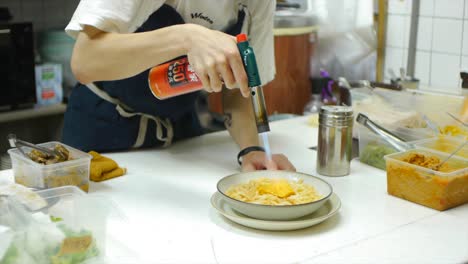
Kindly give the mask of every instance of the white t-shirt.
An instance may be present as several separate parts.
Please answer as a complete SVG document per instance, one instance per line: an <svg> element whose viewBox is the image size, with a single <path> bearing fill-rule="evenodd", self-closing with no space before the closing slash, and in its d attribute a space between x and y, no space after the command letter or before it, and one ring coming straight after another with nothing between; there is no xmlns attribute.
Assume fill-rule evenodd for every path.
<svg viewBox="0 0 468 264"><path fill-rule="evenodd" d="M159 0L81 0L70 22L65 29L68 34L75 38L86 24L107 32L128 33L136 31L148 18L152 14L164 4L172 6L182 17L186 23L198 24L214 30L223 30L236 22L239 10L243 8L246 14L242 32L248 34L250 44L253 48L255 53L262 83L266 84L274 79L275 71L273 29L273 19L276 2L271 0Z"/></svg>

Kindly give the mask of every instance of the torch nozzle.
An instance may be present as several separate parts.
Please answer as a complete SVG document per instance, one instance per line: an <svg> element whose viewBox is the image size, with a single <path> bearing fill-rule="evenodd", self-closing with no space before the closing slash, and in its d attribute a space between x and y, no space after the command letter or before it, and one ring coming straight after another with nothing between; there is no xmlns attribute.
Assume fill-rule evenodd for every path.
<svg viewBox="0 0 468 264"><path fill-rule="evenodd" d="M255 87L251 87L251 98L255 116L255 120L257 128L258 133L261 133L270 131L270 129L268 119L268 115L266 110L266 106L264 98L263 91L261 86L257 86Z"/></svg>

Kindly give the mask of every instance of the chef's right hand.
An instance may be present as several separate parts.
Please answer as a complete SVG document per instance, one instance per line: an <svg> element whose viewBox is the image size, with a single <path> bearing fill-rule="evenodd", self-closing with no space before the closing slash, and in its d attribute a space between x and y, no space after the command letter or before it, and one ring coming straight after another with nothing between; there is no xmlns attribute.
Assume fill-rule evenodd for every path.
<svg viewBox="0 0 468 264"><path fill-rule="evenodd" d="M296 169L286 156L282 154L273 154L270 161L267 157L265 152L259 151L252 151L244 156L242 162L241 168L243 172L248 172L258 170L281 170L290 171L294 172Z"/></svg>
<svg viewBox="0 0 468 264"><path fill-rule="evenodd" d="M222 89L223 81L228 90L239 87L241 92L244 97L248 97L250 93L247 80L247 76L240 56L235 37L229 35L219 31L213 30L194 24L187 24L187 53L188 59L204 86L204 89L209 92L220 92Z"/></svg>

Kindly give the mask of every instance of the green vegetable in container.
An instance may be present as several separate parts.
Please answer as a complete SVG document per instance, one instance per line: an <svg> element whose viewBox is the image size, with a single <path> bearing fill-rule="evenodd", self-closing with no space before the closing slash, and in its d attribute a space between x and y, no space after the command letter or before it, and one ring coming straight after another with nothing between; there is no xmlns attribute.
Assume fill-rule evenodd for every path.
<svg viewBox="0 0 468 264"><path fill-rule="evenodd" d="M62 218L53 216L51 214L50 219L52 222L59 222L63 220Z"/></svg>
<svg viewBox="0 0 468 264"><path fill-rule="evenodd" d="M362 150L360 150L360 161L367 164L383 170L387 169L386 168L386 164L383 156L397 152L397 150L389 146L381 144L379 144L376 142L371 142Z"/></svg>
<svg viewBox="0 0 468 264"><path fill-rule="evenodd" d="M18 257L18 250L15 245L11 244L7 251L2 259L0 259L0 264L4 264L17 263L15 262Z"/></svg>

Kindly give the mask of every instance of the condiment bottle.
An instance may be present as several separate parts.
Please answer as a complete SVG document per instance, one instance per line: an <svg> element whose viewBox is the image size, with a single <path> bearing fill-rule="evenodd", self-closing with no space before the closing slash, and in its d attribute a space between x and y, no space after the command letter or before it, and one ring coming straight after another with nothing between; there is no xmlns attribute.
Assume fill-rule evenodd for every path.
<svg viewBox="0 0 468 264"><path fill-rule="evenodd" d="M184 94L185 94L200 90L203 88L202 83L189 63L187 57L184 57L153 67L150 71L148 76L149 86L154 96L161 100Z"/></svg>
<svg viewBox="0 0 468 264"><path fill-rule="evenodd" d="M323 104L322 102L321 93L322 87L318 85L318 82L311 81L312 90L311 99L306 105L304 108L304 112L303 113L304 115L318 113Z"/></svg>
<svg viewBox="0 0 468 264"><path fill-rule="evenodd" d="M148 78L149 86L154 96L161 100L197 91L203 89L203 84L189 63L188 58L185 56L174 60L154 67L150 70ZM252 90L252 98L255 99L254 109L257 118L261 113L264 117L266 113L264 103L263 95L261 87L260 79L253 50L249 45L246 34L239 34L237 37L238 47L241 54L246 72L248 76L249 86ZM270 130L265 123L262 130ZM267 122L263 117L263 123Z"/></svg>
<svg viewBox="0 0 468 264"><path fill-rule="evenodd" d="M344 176L350 174L350 164L352 152L352 132L354 119L352 107L344 106L322 106L319 113L319 129L317 153L317 173L327 176Z"/></svg>

